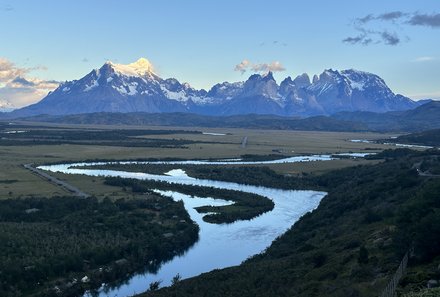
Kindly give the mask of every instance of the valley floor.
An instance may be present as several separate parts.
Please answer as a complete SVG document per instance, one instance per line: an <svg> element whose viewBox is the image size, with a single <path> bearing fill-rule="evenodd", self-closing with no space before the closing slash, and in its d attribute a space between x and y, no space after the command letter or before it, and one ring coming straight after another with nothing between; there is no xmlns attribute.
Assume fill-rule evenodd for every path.
<svg viewBox="0 0 440 297"><path fill-rule="evenodd" d="M241 266L215 272L184 281L168 289L158 291L159 296L261 296L290 296L296 294L307 296L319 296L324 292L334 296L371 296L383 287L401 252L394 249L396 220L400 215L400 210L409 198L400 193L415 193L436 184L425 184L429 177L412 177L410 155L384 164L382 159L359 159L345 158L331 161L257 166L220 166L215 168L207 167L200 171L192 170L197 176L229 180L237 178L239 182L285 188L330 190L330 194L316 211L305 217L269 248L267 252L251 259ZM375 143L351 142L352 139L387 139L398 135L392 134L284 131L236 129L215 129L168 127L134 127L59 125L16 123L2 126L0 145L2 164L0 171L0 200L7 204L19 203L21 211L36 208L31 200L46 204L45 199L52 198L55 208L68 202L59 197L71 195L65 189L25 169L22 164L42 164L90 160L183 159L238 158L273 158L309 154L327 154L351 152L379 152L391 146ZM135 191L108 183L102 178L57 173L53 176L97 198L100 203L108 203L128 212L139 225L160 221L165 222L151 238L156 242L166 233L177 228L193 235L193 229L178 225L159 204L170 202L154 200L153 205L124 206L143 197ZM134 254L124 252L126 247L116 245L112 255L105 254L110 260L85 265L60 267L58 274L76 278L95 265L106 265L122 259L136 259ZM71 228L76 228L69 220L89 215L85 204L83 209L78 209L76 214L63 217L39 216L46 213L38 211L27 218L30 224L38 224L42 232L54 222L61 220ZM12 218L23 216L12 213L0 217L0 228L10 228L18 223ZM169 251L178 250L192 243L176 236L175 240L167 243ZM358 262L360 248L368 251L367 263ZM17 283L9 296L18 296L25 291L19 289L22 283ZM87 217L100 227L103 218L92 214ZM76 255L83 261L93 253L106 253L105 249L92 251L87 255ZM138 250L145 242L131 241L131 250ZM422 163L427 167L438 166L435 159ZM23 273L22 268L40 265L23 263L16 273ZM2 284L9 286L13 280L0 277ZM53 286L61 281L50 277L48 285ZM8 269L14 258L9 258L2 270ZM99 203L98 213L110 211ZM113 214L113 219L122 223L123 217ZM55 245L58 239L56 234L50 239ZM16 240L19 246L22 239L12 237L7 240ZM38 232L33 235L29 233L26 238L30 241ZM32 275L32 280L48 273ZM110 232L107 241L117 235ZM36 288L32 286L26 290L35 292ZM51 255L40 251L45 258ZM146 207L148 215L141 215ZM246 145L242 145L244 138L248 139ZM173 204L176 211L182 207ZM22 133L14 133L10 131L27 131ZM29 254L38 254L37 249Z"/></svg>

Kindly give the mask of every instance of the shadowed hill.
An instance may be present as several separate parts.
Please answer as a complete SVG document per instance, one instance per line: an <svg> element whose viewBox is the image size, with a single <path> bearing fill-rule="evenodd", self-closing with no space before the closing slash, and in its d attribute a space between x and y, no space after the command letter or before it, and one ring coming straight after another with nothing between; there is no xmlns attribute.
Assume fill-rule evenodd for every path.
<svg viewBox="0 0 440 297"><path fill-rule="evenodd" d="M386 113L360 112L343 112L328 116L317 116L304 118L254 114L226 116L212 116L188 113L146 113L142 112L130 113L114 113L108 112L77 114L64 116L44 115L33 116L19 119L27 121L72 124L126 125L143 125L201 127L222 127L268 129L334 131L381 131L411 132L435 129L440 129L440 101L431 101L412 110ZM11 114L2 114L0 118L6 119Z"/></svg>
<svg viewBox="0 0 440 297"><path fill-rule="evenodd" d="M23 120L37 122L45 122L69 124L116 125L142 125L198 127L222 127L268 129L297 130L339 131L364 131L368 128L363 124L330 118L323 116L312 117L303 119L297 118L291 118L272 115L239 115L223 117L221 116L209 116L186 113L156 113L152 114L146 113L93 113L91 114L83 114L63 116L57 116L43 115L20 119Z"/></svg>
<svg viewBox="0 0 440 297"><path fill-rule="evenodd" d="M429 159L437 165L440 160L437 151L415 153L409 150L399 150L395 152L391 151L377 157L386 157L388 161L372 166L360 166L332 172L319 177L311 177L317 187L328 189L328 194L314 212L305 215L287 232L275 241L265 252L246 261L239 266L213 271L178 283L171 287L154 292L147 293L141 296L177 296L181 297L198 296L241 296L300 296L366 297L378 296L398 266L402 256L413 242L415 249L415 256L411 261L413 266L425 263L440 255L440 234L438 230L440 222L438 192L440 188L440 180L419 176L413 164Z"/></svg>

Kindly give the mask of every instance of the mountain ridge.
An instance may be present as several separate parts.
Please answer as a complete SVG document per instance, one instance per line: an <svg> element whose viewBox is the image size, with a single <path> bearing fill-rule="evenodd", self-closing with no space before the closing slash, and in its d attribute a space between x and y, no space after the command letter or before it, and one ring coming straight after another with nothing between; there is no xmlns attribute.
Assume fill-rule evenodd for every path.
<svg viewBox="0 0 440 297"><path fill-rule="evenodd" d="M245 82L225 82L214 85L209 91L195 89L187 83L181 83L175 78L163 79L155 73L152 65L146 58L142 58L128 65L106 62L101 68L93 70L80 79L63 83L39 102L12 112L11 116L29 116L41 114L59 115L102 112L147 112L151 113L170 112L187 112L210 115L228 115L254 113L259 114L272 114L284 116L302 116L329 115L344 111L362 111L383 112L413 109L421 104L406 97L392 92L383 79L372 73L350 69L341 71L328 69L318 76L314 76L312 82L306 73L299 75L293 79L289 76L278 85L271 72L264 74L253 74Z"/></svg>

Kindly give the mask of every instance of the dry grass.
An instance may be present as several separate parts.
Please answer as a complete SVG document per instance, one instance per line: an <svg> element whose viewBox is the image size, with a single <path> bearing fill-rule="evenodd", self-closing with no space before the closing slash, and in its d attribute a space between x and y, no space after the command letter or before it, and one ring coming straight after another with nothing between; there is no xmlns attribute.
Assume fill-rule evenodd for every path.
<svg viewBox="0 0 440 297"><path fill-rule="evenodd" d="M64 161L80 161L88 159L107 159L122 160L142 158L182 158L186 159L201 158L230 158L239 157L244 154L252 154L265 155L280 152L284 155L313 154L345 152L357 152L374 149L381 150L388 146L375 144L353 143L346 140L353 139L378 139L389 138L391 134L363 133L309 132L299 131L283 131L239 129L215 129L171 127L147 127L151 129L173 129L194 130L227 134L223 136L217 136L197 134L179 134L143 136L148 137L174 139L186 139L211 143L198 143L189 145L188 148L159 148L137 147L124 147L89 145L68 145L8 146L0 147L0 199L12 197L37 196L50 196L66 194L63 190L47 182L23 168L22 164L32 163L41 164ZM281 173L296 174L304 172L311 172L320 173L334 169L366 163L366 160L353 160L345 159L326 162L320 162L270 165L270 167ZM102 181L83 176L69 176L65 175L61 177L89 194L121 196L125 193L112 193L116 190L102 184ZM241 147L241 141L244 136L248 136L248 144L245 149ZM104 128L99 126L85 126L85 128ZM140 127L129 127L133 129ZM47 125L52 127L56 125Z"/></svg>

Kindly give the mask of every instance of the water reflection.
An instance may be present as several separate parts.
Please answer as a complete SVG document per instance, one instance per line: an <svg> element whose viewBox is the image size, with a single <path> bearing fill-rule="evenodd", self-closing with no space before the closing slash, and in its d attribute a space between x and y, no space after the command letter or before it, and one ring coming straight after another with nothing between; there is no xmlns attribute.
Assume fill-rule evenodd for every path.
<svg viewBox="0 0 440 297"><path fill-rule="evenodd" d="M97 296L130 296L147 290L149 283L160 280L162 285L169 285L173 277L178 274L184 278L192 277L211 270L238 265L246 259L265 250L275 238L287 231L302 215L316 208L321 200L325 196L326 192L285 190L226 182L192 178L180 169L171 170L164 175L157 175L135 172L130 172L110 170L86 169L77 168L81 166L103 165L107 163L99 163L83 163L40 166L39 169L70 174L84 174L90 176L113 176L146 180L165 181L178 184L215 187L221 189L237 190L261 195L273 200L275 205L273 210L263 214L251 220L239 221L229 224L212 224L204 222L202 218L205 214L199 214L194 208L199 206L210 205L225 205L232 202L216 199L194 197L171 191L156 191L177 201L182 200L192 220L198 224L200 228L199 241L184 254L175 257L170 261L164 264L154 273L136 274L119 287L115 288L105 285L97 291ZM293 162L302 162L333 159L330 155L319 156L295 157L270 161L248 162L246 164L259 164ZM242 161L222 161L213 162L205 161L191 161L166 162L170 164L207 164L202 162L207 162L217 164L234 163L245 164ZM85 296L91 296L90 292Z"/></svg>

